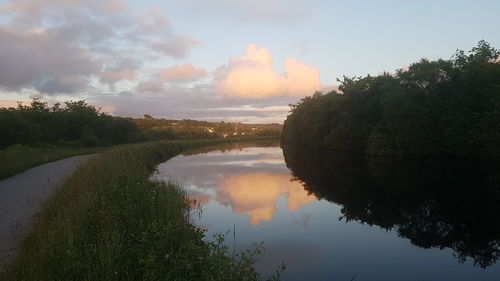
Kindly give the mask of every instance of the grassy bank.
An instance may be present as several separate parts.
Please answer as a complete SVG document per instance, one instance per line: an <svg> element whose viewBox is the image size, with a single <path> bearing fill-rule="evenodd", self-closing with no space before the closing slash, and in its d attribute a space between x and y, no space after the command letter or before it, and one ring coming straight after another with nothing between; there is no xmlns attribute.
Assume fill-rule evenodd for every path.
<svg viewBox="0 0 500 281"><path fill-rule="evenodd" d="M62 147L40 148L32 148L28 146L20 145L16 145L4 150L0 150L0 180L11 176L33 167L46 163L73 156L94 153L102 150L102 148L76 148Z"/></svg>
<svg viewBox="0 0 500 281"><path fill-rule="evenodd" d="M226 140L209 140L205 141L183 141L159 143L145 143L115 147L102 153L79 168L56 193L36 218L31 230L21 246L18 259L0 275L0 280L139 280L259 280L260 278L253 268L253 255L261 251L260 247L235 258L227 257L228 250L221 239L214 243L202 241L203 231L192 225L189 219L189 202L183 192L174 185L150 181L149 177L156 165L176 155L186 149L224 142Z"/></svg>

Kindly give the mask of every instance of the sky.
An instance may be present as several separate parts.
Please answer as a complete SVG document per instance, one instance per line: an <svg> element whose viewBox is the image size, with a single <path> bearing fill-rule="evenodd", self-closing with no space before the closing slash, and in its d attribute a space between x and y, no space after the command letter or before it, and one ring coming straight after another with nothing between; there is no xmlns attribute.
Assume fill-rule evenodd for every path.
<svg viewBox="0 0 500 281"><path fill-rule="evenodd" d="M391 1L283 0L72 0L0 0L0 106L14 106L18 100L28 104L31 98L42 98L50 103L83 99L112 115L138 117L148 114L156 118L189 119L251 123L282 123L289 111L288 106L317 91L327 92L338 87L337 78L380 74L403 68L421 59L450 59L457 49L469 50L483 39L496 48L500 48L500 0Z"/></svg>

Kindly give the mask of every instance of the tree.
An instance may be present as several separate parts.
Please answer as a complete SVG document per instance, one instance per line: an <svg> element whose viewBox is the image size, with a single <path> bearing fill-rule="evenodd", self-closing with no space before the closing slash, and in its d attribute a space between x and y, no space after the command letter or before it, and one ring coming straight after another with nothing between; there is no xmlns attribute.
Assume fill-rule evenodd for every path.
<svg viewBox="0 0 500 281"><path fill-rule="evenodd" d="M352 78L344 77L339 88L342 93L333 92L325 95L317 93L310 97L305 97L298 103L291 106L291 112L284 124L282 141L335 150L356 151L379 155L384 154L402 154L433 155L442 154L468 156L484 155L496 157L500 156L500 51L492 47L483 40L467 54L459 50L451 60L438 60L432 61L425 59L413 64L407 70L399 70L393 75L386 73L376 76L356 77Z"/></svg>

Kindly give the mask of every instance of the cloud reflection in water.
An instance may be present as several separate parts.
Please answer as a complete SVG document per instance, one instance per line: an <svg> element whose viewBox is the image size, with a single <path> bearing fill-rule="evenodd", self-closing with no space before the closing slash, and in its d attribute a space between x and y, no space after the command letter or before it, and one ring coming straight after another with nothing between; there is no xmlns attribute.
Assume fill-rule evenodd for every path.
<svg viewBox="0 0 500 281"><path fill-rule="evenodd" d="M276 209L276 200L282 196L286 196L288 201L288 210L292 211L296 210L305 205L316 200L314 196L308 195L300 183L290 181L290 175L286 174L256 173L250 173L248 174L241 174L225 176L221 177L218 185L215 189L217 193L216 200L220 203L226 205L231 205L232 211L236 214L249 214L251 225L258 225L263 221L271 221Z"/></svg>
<svg viewBox="0 0 500 281"><path fill-rule="evenodd" d="M184 186L190 198L195 200L202 205L208 204L212 201L231 208L233 214L245 214L250 216L250 223L255 226L260 225L263 221L267 222L271 221L276 211L276 203L279 198L285 197L287 201L287 210L294 211L316 200L316 196L308 194L300 183L291 180L291 176L284 163L280 147L267 148L246 148L222 152L218 151L195 155L176 157L159 166L159 178L174 180Z"/></svg>

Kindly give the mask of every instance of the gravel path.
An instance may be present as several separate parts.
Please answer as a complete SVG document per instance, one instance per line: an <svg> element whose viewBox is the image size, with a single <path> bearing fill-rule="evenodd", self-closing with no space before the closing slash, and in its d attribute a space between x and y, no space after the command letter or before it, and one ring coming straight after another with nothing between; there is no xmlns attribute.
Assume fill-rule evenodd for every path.
<svg viewBox="0 0 500 281"><path fill-rule="evenodd" d="M0 269L16 254L16 250L21 237L26 233L27 227L31 221L32 216L38 212L42 203L46 201L60 184L77 168L79 164L93 156L94 155L84 155L67 158L35 167L3 180L0 180Z"/></svg>

